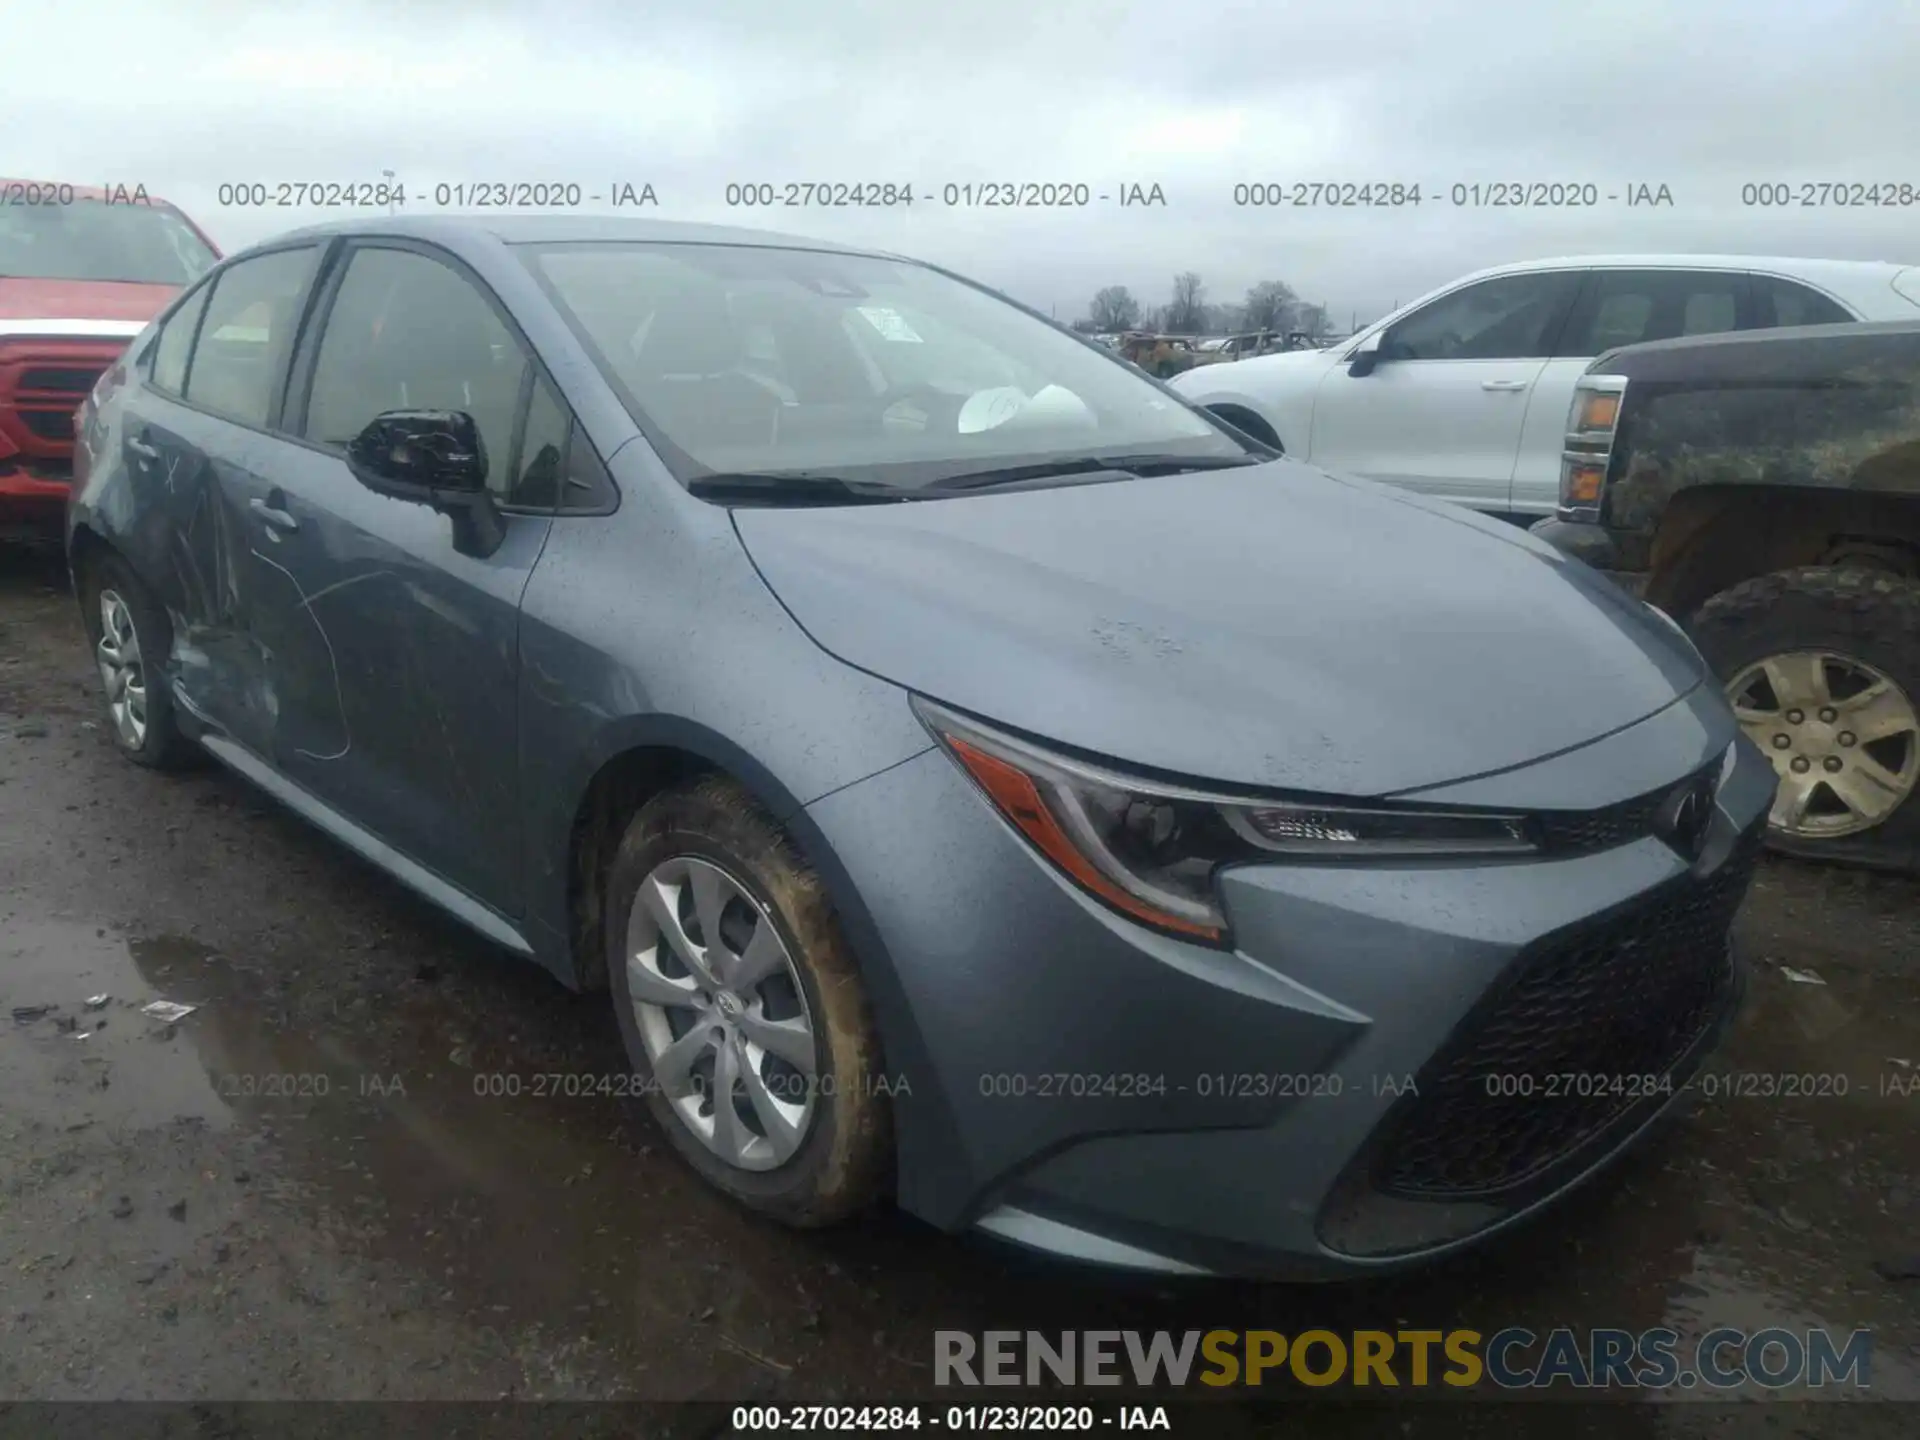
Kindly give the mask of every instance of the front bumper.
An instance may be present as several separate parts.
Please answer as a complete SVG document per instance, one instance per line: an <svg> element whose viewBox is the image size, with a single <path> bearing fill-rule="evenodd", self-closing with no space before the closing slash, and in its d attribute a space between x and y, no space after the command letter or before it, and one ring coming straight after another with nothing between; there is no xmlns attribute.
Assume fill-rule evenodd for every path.
<svg viewBox="0 0 1920 1440"><path fill-rule="evenodd" d="M62 537L65 511L72 489L66 478L41 475L19 465L0 462L0 538L58 542Z"/></svg>
<svg viewBox="0 0 1920 1440"><path fill-rule="evenodd" d="M1597 522L1571 521L1556 516L1539 520L1528 527L1530 532L1570 557L1581 561L1603 574L1631 595L1640 597L1646 585L1646 573L1625 551L1614 534Z"/></svg>
<svg viewBox="0 0 1920 1440"><path fill-rule="evenodd" d="M1742 741L1697 860L1650 836L1573 856L1506 864L1254 865L1221 877L1237 950L1215 951L1144 931L1084 897L1033 856L938 750L812 804L807 817L831 851L893 1072L901 1206L950 1231L974 1226L1062 1255L1137 1269L1290 1278L1329 1277L1395 1268L1469 1245L1552 1201L1607 1164L1679 1094L1737 1000L1739 981L1726 952L1726 926L1746 886L1776 779L1766 758ZM1595 765L1634 785L1656 771L1668 783L1716 762L1733 732L1712 700L1696 696L1593 747ZM1591 1072L1543 1110L1466 1084L1508 1067L1535 1076L1604 1065L1637 1089L1597 1101ZM1573 754L1493 777L1485 803L1562 807ZM1677 992L1664 979L1676 964L1694 978ZM1684 919L1683 955L1667 942ZM1608 1002L1630 980L1632 1004Z"/></svg>

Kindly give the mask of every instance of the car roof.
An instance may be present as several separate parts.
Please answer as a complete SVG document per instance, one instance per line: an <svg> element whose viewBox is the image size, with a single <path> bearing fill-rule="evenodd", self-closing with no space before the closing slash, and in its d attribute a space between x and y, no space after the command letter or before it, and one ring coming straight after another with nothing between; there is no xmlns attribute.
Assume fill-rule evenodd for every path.
<svg viewBox="0 0 1920 1440"><path fill-rule="evenodd" d="M337 235L410 237L433 242L488 237L507 244L619 242L747 245L896 259L905 258L870 248L752 228L620 216L440 214L431 216L381 215L320 223L275 236L270 242Z"/></svg>

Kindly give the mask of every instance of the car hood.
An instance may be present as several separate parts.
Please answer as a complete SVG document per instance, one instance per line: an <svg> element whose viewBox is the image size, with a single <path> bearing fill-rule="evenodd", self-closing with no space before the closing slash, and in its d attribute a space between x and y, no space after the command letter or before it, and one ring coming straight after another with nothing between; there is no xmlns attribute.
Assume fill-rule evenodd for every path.
<svg viewBox="0 0 1920 1440"><path fill-rule="evenodd" d="M1660 711L1700 683L1702 669L1690 646L1608 581L1510 525L1284 459L1259 467L876 506L737 509L735 527L761 575L815 642L845 662L991 722L1134 767L1240 786L1358 796L1384 795L1510 768L1596 739Z"/></svg>
<svg viewBox="0 0 1920 1440"><path fill-rule="evenodd" d="M1246 378L1270 372L1296 371L1310 374L1316 367L1324 368L1331 362L1327 352L1318 350L1285 351L1250 357L1234 362L1236 383L1244 383ZM1196 367L1173 377L1167 382L1175 391L1200 390L1215 382L1218 377L1207 378L1196 376Z"/></svg>
<svg viewBox="0 0 1920 1440"><path fill-rule="evenodd" d="M177 292L178 287L163 284L12 277L0 276L0 320L110 320L144 322L151 320Z"/></svg>

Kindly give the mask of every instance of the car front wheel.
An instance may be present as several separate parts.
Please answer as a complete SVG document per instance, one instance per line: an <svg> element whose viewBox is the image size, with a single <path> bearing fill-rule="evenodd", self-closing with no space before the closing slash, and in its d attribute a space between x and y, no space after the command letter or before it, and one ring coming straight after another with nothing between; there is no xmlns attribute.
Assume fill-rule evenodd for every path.
<svg viewBox="0 0 1920 1440"><path fill-rule="evenodd" d="M884 1185L891 1153L891 1117L878 1042L858 972L821 885L789 840L742 789L716 776L670 791L649 802L634 816L608 872L605 936L610 986L625 1047L657 1122L692 1168L735 1200L793 1226L818 1226L841 1220L867 1205Z"/></svg>

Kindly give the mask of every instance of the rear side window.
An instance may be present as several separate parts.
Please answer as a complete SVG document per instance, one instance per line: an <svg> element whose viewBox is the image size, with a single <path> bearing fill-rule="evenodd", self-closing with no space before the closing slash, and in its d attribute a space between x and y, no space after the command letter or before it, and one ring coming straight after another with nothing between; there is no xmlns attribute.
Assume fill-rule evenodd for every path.
<svg viewBox="0 0 1920 1440"><path fill-rule="evenodd" d="M1832 300L1804 285L1771 276L1753 276L1755 328L1767 328L1852 322L1855 318Z"/></svg>
<svg viewBox="0 0 1920 1440"><path fill-rule="evenodd" d="M1593 357L1616 347L1685 336L1718 333L1737 329L1747 277L1739 272L1650 270L1597 272L1569 322L1561 351L1568 356Z"/></svg>
<svg viewBox="0 0 1920 1440"><path fill-rule="evenodd" d="M210 287L203 286L185 301L164 324L158 339L149 380L157 388L174 395L184 394L188 363L196 329L210 294Z"/></svg>
<svg viewBox="0 0 1920 1440"><path fill-rule="evenodd" d="M186 376L185 398L196 405L248 425L264 428L268 422L278 381L291 347L313 259L313 247L303 247L241 260L217 276Z"/></svg>

